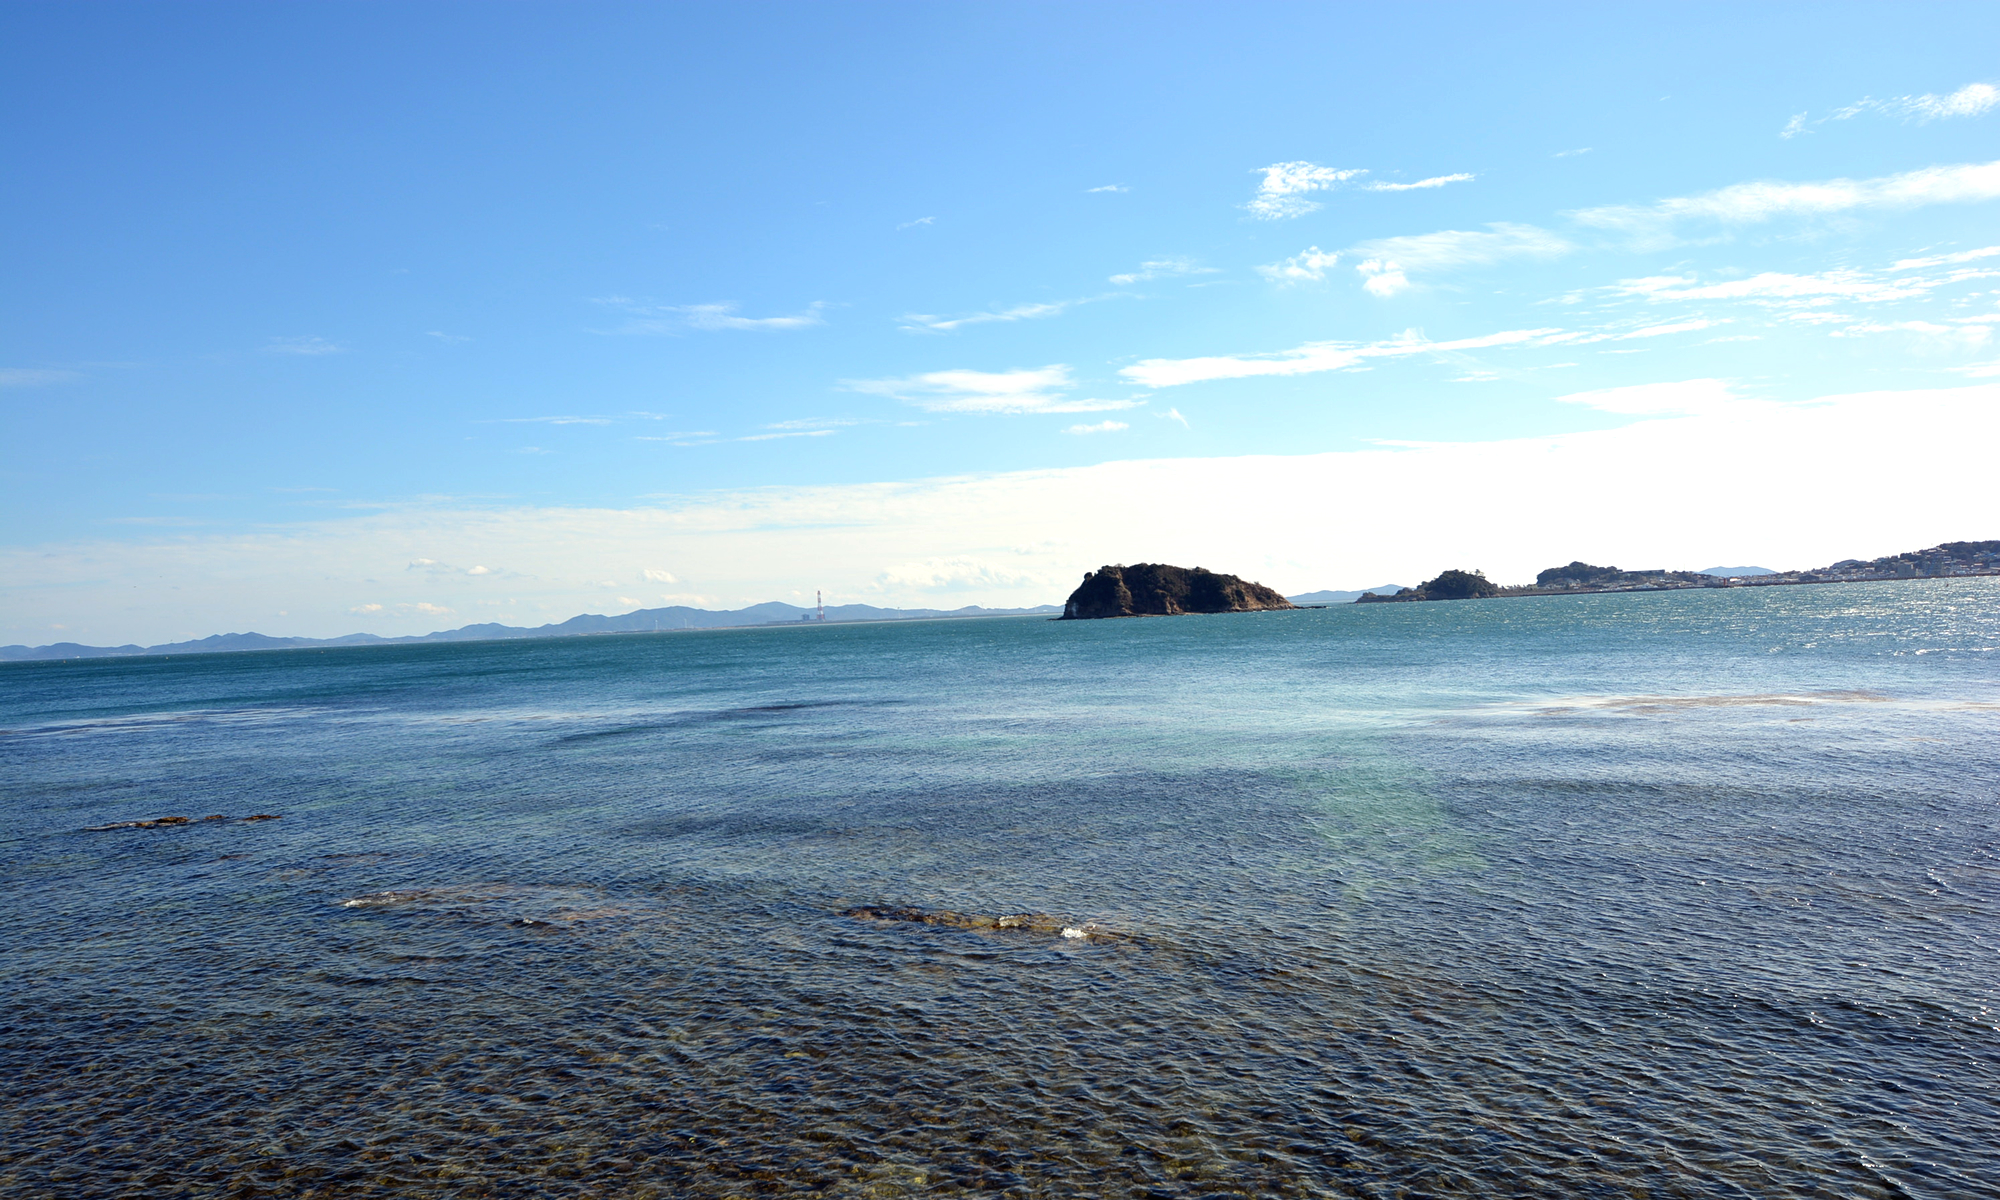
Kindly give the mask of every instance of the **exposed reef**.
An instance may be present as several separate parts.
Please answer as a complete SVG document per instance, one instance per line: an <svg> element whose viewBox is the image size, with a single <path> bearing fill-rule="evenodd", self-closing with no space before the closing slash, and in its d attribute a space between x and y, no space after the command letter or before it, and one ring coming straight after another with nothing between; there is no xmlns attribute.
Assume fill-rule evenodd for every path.
<svg viewBox="0 0 2000 1200"><path fill-rule="evenodd" d="M145 829L182 826L199 823L229 821L228 817L221 814L215 814L197 819L181 816L171 816L140 820L120 822L97 826L85 827L86 832L99 832L126 829ZM276 814L255 814L238 819L243 823L282 819Z"/></svg>
<svg viewBox="0 0 2000 1200"><path fill-rule="evenodd" d="M999 931L1014 930L1032 934L1058 935L1066 939L1106 942L1133 941L1132 935L1104 928L1094 922L1073 923L1063 918L1041 913L1022 913L993 916L902 906L863 906L843 911L842 916L879 921L902 922L981 931Z"/></svg>
<svg viewBox="0 0 2000 1200"><path fill-rule="evenodd" d="M1061 619L1065 620L1291 609L1297 607L1271 588L1230 575L1214 573L1199 567L1189 569L1163 564L1140 563L1131 565L1107 565L1086 576L1080 586L1069 596Z"/></svg>

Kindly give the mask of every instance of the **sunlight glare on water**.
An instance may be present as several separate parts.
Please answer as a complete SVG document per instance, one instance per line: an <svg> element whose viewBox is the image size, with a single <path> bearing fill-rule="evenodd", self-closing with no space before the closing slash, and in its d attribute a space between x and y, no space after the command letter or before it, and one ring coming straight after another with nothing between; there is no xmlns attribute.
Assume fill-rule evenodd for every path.
<svg viewBox="0 0 2000 1200"><path fill-rule="evenodd" d="M1447 1195L1960 1197L1999 1194L2000 579L1399 605L1109 622L989 619L0 666L0 794L7 807L0 1189L10 1196L1360 1196ZM188 825L87 830L179 814Z"/></svg>

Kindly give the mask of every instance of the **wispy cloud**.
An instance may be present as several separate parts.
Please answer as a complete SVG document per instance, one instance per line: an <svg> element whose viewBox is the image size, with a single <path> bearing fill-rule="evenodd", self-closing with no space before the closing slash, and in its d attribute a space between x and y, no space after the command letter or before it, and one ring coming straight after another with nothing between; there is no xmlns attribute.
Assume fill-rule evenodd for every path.
<svg viewBox="0 0 2000 1200"><path fill-rule="evenodd" d="M1170 408L1162 412L1157 412L1153 414L1156 418L1176 421L1184 428L1191 428L1188 419L1176 408Z"/></svg>
<svg viewBox="0 0 2000 1200"><path fill-rule="evenodd" d="M1267 280L1280 283L1318 282L1324 280L1326 272L1336 265L1340 256L1338 252L1325 252L1315 245L1296 255L1277 263L1257 266L1256 270Z"/></svg>
<svg viewBox="0 0 2000 1200"><path fill-rule="evenodd" d="M267 352L303 356L316 356L342 353L347 348L317 336L272 337L264 348Z"/></svg>
<svg viewBox="0 0 2000 1200"><path fill-rule="evenodd" d="M1399 192L1424 189L1438 188L1452 183L1473 181L1477 176L1470 173L1458 173L1428 178L1410 183L1376 182L1365 185L1364 190L1378 192Z"/></svg>
<svg viewBox="0 0 2000 1200"><path fill-rule="evenodd" d="M916 332L949 332L965 326L996 322L1005 322L1052 317L1078 306L1112 298L1108 296L1093 296L1059 301L1021 304L1010 308L949 317L926 314L907 314L901 318L903 330Z"/></svg>
<svg viewBox="0 0 2000 1200"><path fill-rule="evenodd" d="M585 425L604 426L612 423L612 419L606 417L561 415L521 418L505 418L497 419L497 423L535 423L555 425Z"/></svg>
<svg viewBox="0 0 2000 1200"><path fill-rule="evenodd" d="M787 316L756 318L744 317L736 314L736 305L719 303L684 306L671 310L684 314L688 325L698 330L787 330L811 327L824 323L820 313L824 306L822 302L813 302L804 313Z"/></svg>
<svg viewBox="0 0 2000 1200"><path fill-rule="evenodd" d="M1195 260L1183 257L1150 260L1143 262L1137 271L1118 274L1109 277L1108 281L1121 287L1165 277L1221 273L1219 268L1200 266Z"/></svg>
<svg viewBox="0 0 2000 1200"><path fill-rule="evenodd" d="M468 336L451 334L441 331L434 330L427 332L426 336L438 339L443 342L449 344L465 343L474 339Z"/></svg>
<svg viewBox="0 0 2000 1200"><path fill-rule="evenodd" d="M1910 208L1934 204L1979 202L2000 197L2000 162L1935 167L1863 180L1839 179L1798 183L1772 181L1744 183L1693 196L1672 198L1645 205L1611 205L1577 210L1567 215L1583 225L1629 233L1645 241L1666 241L1674 225L1684 222L1711 222L1726 225L1756 224L1784 217L1826 216L1858 210Z"/></svg>
<svg viewBox="0 0 2000 1200"><path fill-rule="evenodd" d="M622 296L598 298L599 304L625 312L630 319L612 332L622 334L673 334L689 329L701 331L778 331L802 329L825 324L821 312L825 302L812 302L804 312L786 316L764 317L747 317L737 314L737 304L724 302L677 306L645 304Z"/></svg>
<svg viewBox="0 0 2000 1200"><path fill-rule="evenodd" d="M1072 435L1084 435L1122 431L1130 428L1128 423L1108 419L1092 424L1077 424L1066 427L1062 432Z"/></svg>
<svg viewBox="0 0 2000 1200"><path fill-rule="evenodd" d="M669 442L682 445L691 444L689 439L697 439L714 438L718 436L717 431L675 431L666 434L637 436L632 440Z"/></svg>
<svg viewBox="0 0 2000 1200"><path fill-rule="evenodd" d="M1555 152L1552 157L1559 158L1572 157L1585 155L1591 153L1593 148L1589 147L1582 147Z"/></svg>
<svg viewBox="0 0 2000 1200"><path fill-rule="evenodd" d="M2000 88L1978 81L1946 95L1928 94L1877 99L1868 98L1831 113L1831 120L1845 120L1870 112L1878 112L1920 122L1959 117L1970 117L1982 115L2000 105Z"/></svg>
<svg viewBox="0 0 2000 1200"><path fill-rule="evenodd" d="M1972 351L1983 347L1992 337L1992 328L1984 324L1966 323L1943 324L1924 320L1878 321L1862 320L1828 332L1830 337L1845 338L1891 333L1914 335L1921 348L1961 351Z"/></svg>
<svg viewBox="0 0 2000 1200"><path fill-rule="evenodd" d="M1128 193L1130 188L1121 184L1110 184L1086 189L1086 194L1109 193Z"/></svg>
<svg viewBox="0 0 2000 1200"><path fill-rule="evenodd" d="M1294 161L1274 164L1258 169L1263 175L1254 198L1242 206L1256 219L1277 220L1297 217L1318 209L1322 205L1306 198L1312 193L1329 190L1367 173L1365 169L1344 169L1324 167L1307 161Z"/></svg>
<svg viewBox="0 0 2000 1200"><path fill-rule="evenodd" d="M1788 309L1823 307L1836 303L1888 303L1923 298L1940 287L2000 276L2000 270L1965 269L1965 264L2000 255L1999 246L1896 261L1886 272L1843 268L1809 274L1765 272L1741 279L1704 283L1694 276L1664 275L1623 280L1607 290L1613 294L1656 301L1743 301L1769 308ZM1911 272L1941 268L1962 268L1926 275Z"/></svg>
<svg viewBox="0 0 2000 1200"><path fill-rule="evenodd" d="M1540 344L1574 346L1613 341L1627 341L1697 331L1730 322L1699 318L1691 318L1678 321L1640 325L1636 327L1613 328L1594 331L1573 331L1552 333L1541 340Z"/></svg>
<svg viewBox="0 0 2000 1200"><path fill-rule="evenodd" d="M895 229L899 231L916 227L933 225L936 218L931 215L909 221L897 225Z"/></svg>
<svg viewBox="0 0 2000 1200"><path fill-rule="evenodd" d="M1412 330L1397 338L1370 343L1315 342L1275 353L1178 359L1149 359L1121 369L1120 374L1143 386L1161 388L1214 380L1263 376L1292 376L1360 367L1373 359L1473 350L1540 342L1565 331L1557 329L1511 330L1472 338L1435 342Z"/></svg>
<svg viewBox="0 0 2000 1200"><path fill-rule="evenodd" d="M1548 230L1528 225L1501 222L1490 223L1485 231L1445 230L1427 234L1371 240L1357 244L1349 253L1361 260L1355 265L1367 291L1380 296L1391 296L1412 286L1409 275L1488 265L1516 258L1551 258L1567 253L1575 247L1566 239Z"/></svg>
<svg viewBox="0 0 2000 1200"><path fill-rule="evenodd" d="M78 372L59 369L13 368L0 368L0 388L16 388L44 386L71 381L81 377Z"/></svg>
<svg viewBox="0 0 2000 1200"><path fill-rule="evenodd" d="M1900 260L1891 265L1893 270L1921 269L1945 265L1954 265L1993 257L2000 254L2000 245L1944 254Z"/></svg>
<svg viewBox="0 0 2000 1200"><path fill-rule="evenodd" d="M1066 365L1056 364L1041 368L994 372L958 369L933 372L897 379L843 381L843 386L852 391L892 398L925 410L939 412L1013 414L1048 413L1076 413L1131 408L1144 404L1144 400L1073 398L1069 395L1077 386Z"/></svg>
<svg viewBox="0 0 2000 1200"><path fill-rule="evenodd" d="M786 430L747 435L734 439L738 441L753 442L802 437L821 437L834 435L838 431L831 428L821 428L806 430Z"/></svg>

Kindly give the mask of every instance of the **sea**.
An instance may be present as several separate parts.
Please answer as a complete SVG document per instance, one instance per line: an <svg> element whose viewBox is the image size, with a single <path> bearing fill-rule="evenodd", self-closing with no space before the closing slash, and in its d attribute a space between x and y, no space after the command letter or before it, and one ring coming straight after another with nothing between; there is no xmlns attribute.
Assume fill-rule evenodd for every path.
<svg viewBox="0 0 2000 1200"><path fill-rule="evenodd" d="M15 664L0 668L0 1195L11 1197L1939 1197L2000 1196L2000 578L1468 601L1085 622L995 618Z"/></svg>

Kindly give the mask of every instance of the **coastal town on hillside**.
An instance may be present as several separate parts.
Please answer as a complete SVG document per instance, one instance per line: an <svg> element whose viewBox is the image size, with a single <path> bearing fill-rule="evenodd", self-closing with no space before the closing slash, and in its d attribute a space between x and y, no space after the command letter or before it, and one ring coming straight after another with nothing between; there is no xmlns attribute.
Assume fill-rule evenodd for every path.
<svg viewBox="0 0 2000 1200"><path fill-rule="evenodd" d="M1541 571L1533 585L1495 585L1479 571L1448 570L1424 584L1389 594L1365 593L1356 603L1397 602L1448 599L1503 598L1569 594L1676 590L1692 588L1728 588L2000 575L2000 540L1950 542L1922 550L1868 560L1847 559L1819 569L1726 574L1656 569L1630 571L1578 562Z"/></svg>

